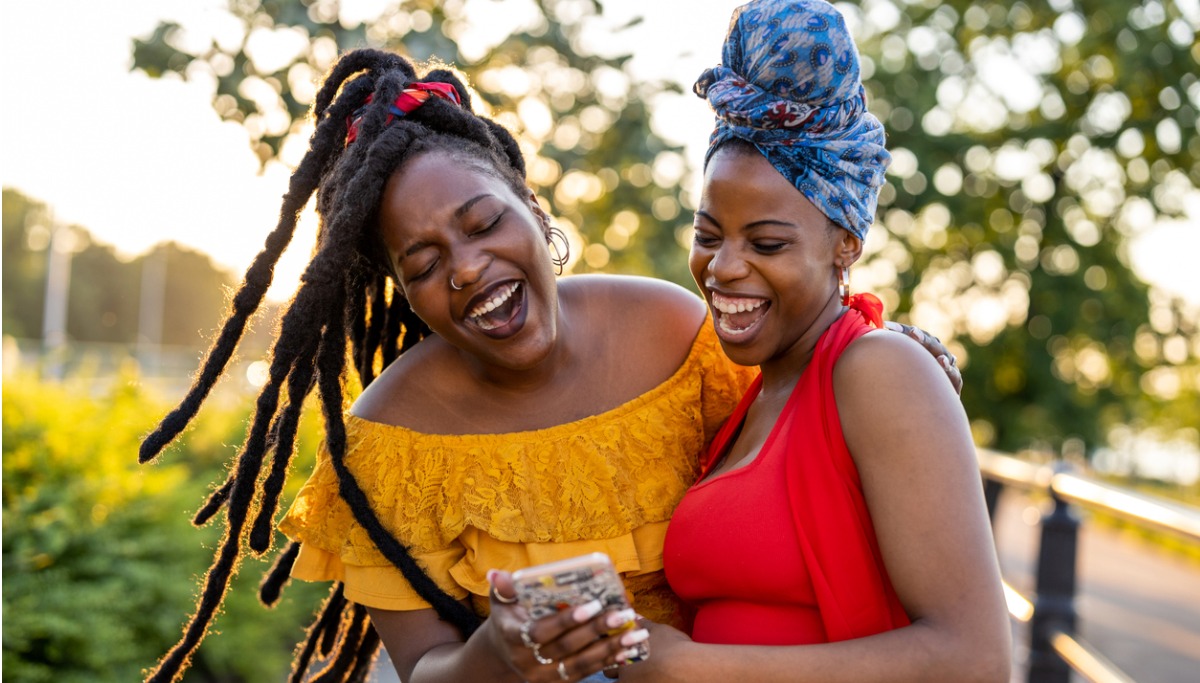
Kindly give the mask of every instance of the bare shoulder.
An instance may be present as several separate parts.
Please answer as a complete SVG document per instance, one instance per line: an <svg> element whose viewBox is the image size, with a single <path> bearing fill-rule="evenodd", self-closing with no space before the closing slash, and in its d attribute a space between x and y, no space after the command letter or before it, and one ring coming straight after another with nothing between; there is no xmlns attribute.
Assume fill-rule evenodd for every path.
<svg viewBox="0 0 1200 683"><path fill-rule="evenodd" d="M560 288L564 296L574 297L585 293L589 306L601 309L613 316L643 322L652 321L661 334L682 339L687 343L691 342L706 314L706 307L696 294L673 283L649 277L600 274L590 274L562 278Z"/></svg>
<svg viewBox="0 0 1200 683"><path fill-rule="evenodd" d="M410 426L420 421L422 413L435 397L432 392L445 383L438 378L444 378L450 356L447 345L439 337L431 336L421 341L392 362L362 393L354 402L350 410L353 415L370 421L393 425Z"/></svg>
<svg viewBox="0 0 1200 683"><path fill-rule="evenodd" d="M931 432L960 431L969 433L962 405L939 365L921 345L906 336L882 331L872 331L850 344L839 359L833 373L835 400L848 442L854 452L854 442L860 439L895 441L909 435L922 440ZM853 425L854 429L844 429L847 424ZM925 435L915 437L918 431Z"/></svg>
<svg viewBox="0 0 1200 683"><path fill-rule="evenodd" d="M706 306L698 296L675 284L646 277L611 275L582 275L561 279L560 294L584 325L589 328L589 336L597 341L597 359L602 358L613 366L622 368L622 373L631 384L629 391L637 395L669 378L680 368L689 355L706 317Z"/></svg>
<svg viewBox="0 0 1200 683"><path fill-rule="evenodd" d="M884 330L872 330L851 343L841 355L834 370L835 389L850 388L860 384L885 390L888 385L898 387L906 385L913 388L911 383L938 380L940 388L950 388L944 377L945 373L924 347L906 335L890 333Z"/></svg>
<svg viewBox="0 0 1200 683"><path fill-rule="evenodd" d="M847 443L861 472L867 470L869 465L886 463L903 468L935 457L942 463L946 457L968 462L973 453L969 427L962 405L940 366L921 345L904 335L873 331L853 342L840 357L833 373L835 399Z"/></svg>

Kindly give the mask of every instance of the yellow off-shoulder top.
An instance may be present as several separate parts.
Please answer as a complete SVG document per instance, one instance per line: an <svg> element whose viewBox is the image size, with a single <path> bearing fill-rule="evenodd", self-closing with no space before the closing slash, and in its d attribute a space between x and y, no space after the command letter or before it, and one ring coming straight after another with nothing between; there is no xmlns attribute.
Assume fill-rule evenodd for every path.
<svg viewBox="0 0 1200 683"><path fill-rule="evenodd" d="M489 568L511 570L597 551L607 553L623 576L636 608L646 616L669 623L680 623L677 604L662 575L662 546L667 523L680 498L698 475L698 456L749 385L757 370L735 366L722 353L710 321L705 321L684 363L669 379L648 392L612 410L571 423L531 431L483 435L433 435L346 415L347 465L370 500L376 514L440 587L459 599L470 597L477 611L486 615ZM314 470L280 525L283 532L303 545L291 575L302 580L343 580L347 598L367 606L395 610L428 608L395 567L382 556L339 495L336 475L323 444Z"/></svg>

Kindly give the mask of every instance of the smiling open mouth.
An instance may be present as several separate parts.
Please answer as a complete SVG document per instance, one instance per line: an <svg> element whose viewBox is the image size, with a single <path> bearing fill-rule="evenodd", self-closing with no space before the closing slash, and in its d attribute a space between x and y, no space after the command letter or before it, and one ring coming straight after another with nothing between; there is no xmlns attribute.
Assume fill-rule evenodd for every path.
<svg viewBox="0 0 1200 683"><path fill-rule="evenodd" d="M769 301L765 299L753 298L735 298L713 293L712 298L712 305L716 313L716 322L719 329L727 335L734 337L742 335L747 332L763 319L769 307Z"/></svg>
<svg viewBox="0 0 1200 683"><path fill-rule="evenodd" d="M487 300L476 305L468 314L467 319L473 324L485 331L494 330L504 325L512 320L517 310L520 298L518 294L521 288L521 282L511 282L500 287L491 294Z"/></svg>

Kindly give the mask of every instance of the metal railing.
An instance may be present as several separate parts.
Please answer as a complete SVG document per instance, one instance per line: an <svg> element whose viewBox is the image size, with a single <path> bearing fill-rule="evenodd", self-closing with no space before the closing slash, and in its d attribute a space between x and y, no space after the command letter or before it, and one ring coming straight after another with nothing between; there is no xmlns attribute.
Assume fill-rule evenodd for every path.
<svg viewBox="0 0 1200 683"><path fill-rule="evenodd" d="M1035 577L1035 599L1031 602L1006 582L1004 588L1010 614L1016 620L1029 624L1029 660L1027 682L1032 683L1069 683L1072 670L1090 683L1134 683L1132 679L1079 636L1076 629L1078 617L1075 607L1077 539L1080 522L1071 507L1078 506L1117 517L1142 527L1168 533L1183 539L1200 543L1200 510L1172 503L1073 473L1063 464L1037 465L992 451L978 449L977 455L982 475L989 514L993 520L1001 492L1007 487L1050 495L1052 505L1041 521L1041 532Z"/></svg>

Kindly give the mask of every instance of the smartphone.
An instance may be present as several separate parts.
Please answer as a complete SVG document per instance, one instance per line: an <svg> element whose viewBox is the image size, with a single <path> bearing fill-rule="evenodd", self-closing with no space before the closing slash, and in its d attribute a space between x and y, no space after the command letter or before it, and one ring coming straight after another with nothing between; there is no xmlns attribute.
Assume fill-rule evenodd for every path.
<svg viewBox="0 0 1200 683"><path fill-rule="evenodd" d="M598 599L604 610L629 608L623 584L607 554L598 552L518 570L513 575L517 598L532 618L536 619ZM630 663L644 660L649 656L648 642L636 644L637 654L629 659ZM636 628L636 622L632 621L611 631L608 635Z"/></svg>

